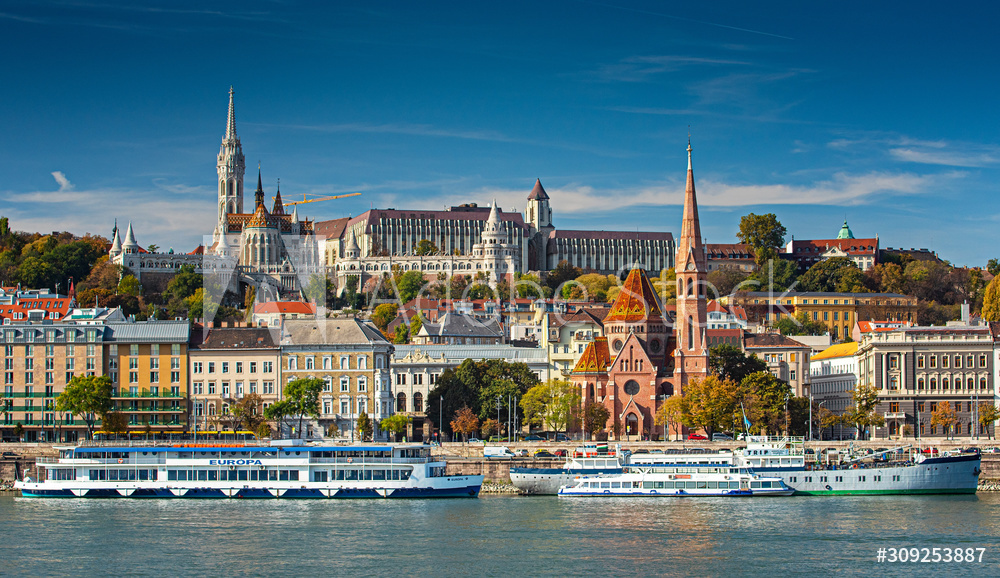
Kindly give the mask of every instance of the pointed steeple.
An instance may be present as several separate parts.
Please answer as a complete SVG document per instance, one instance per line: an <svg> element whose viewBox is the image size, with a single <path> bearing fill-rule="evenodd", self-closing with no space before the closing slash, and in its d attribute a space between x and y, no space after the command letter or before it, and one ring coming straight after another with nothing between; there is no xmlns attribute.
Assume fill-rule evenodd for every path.
<svg viewBox="0 0 1000 578"><path fill-rule="evenodd" d="M122 251L126 253L137 253L139 248L138 242L136 242L131 221L130 220L124 240L121 246Z"/></svg>
<svg viewBox="0 0 1000 578"><path fill-rule="evenodd" d="M285 214L284 210L284 206L281 199L280 186L280 180L279 178L276 195L274 199L273 207L271 213L274 215L281 215Z"/></svg>
<svg viewBox="0 0 1000 578"><path fill-rule="evenodd" d="M292 223L298 223L299 221L298 215L297 212L297 206L293 206L293 210L291 218Z"/></svg>
<svg viewBox="0 0 1000 578"><path fill-rule="evenodd" d="M257 188L255 192L255 212L258 205L263 205L264 201L264 192L262 186L261 172L260 165L258 165L258 183Z"/></svg>
<svg viewBox="0 0 1000 578"><path fill-rule="evenodd" d="M112 257L117 255L121 253L122 249L121 241L118 232L117 226L115 226L112 244L109 253Z"/></svg>
<svg viewBox="0 0 1000 578"><path fill-rule="evenodd" d="M692 164L692 150L690 140L687 147L688 159L687 178L684 203L681 236L679 242L676 263L677 268L683 267L692 270L689 266L689 262L693 262L696 271L707 271L706 259L701 235Z"/></svg>
<svg viewBox="0 0 1000 578"><path fill-rule="evenodd" d="M540 182L540 178L536 178L536 182L533 189L529 195L528 200L548 200L549 198L542 185Z"/></svg>
<svg viewBox="0 0 1000 578"><path fill-rule="evenodd" d="M234 98L234 91L231 85L229 93L229 102L227 126L225 137L226 140L235 140L237 137L235 125Z"/></svg>
<svg viewBox="0 0 1000 578"><path fill-rule="evenodd" d="M487 220L488 223L499 223L500 219L498 214L497 203L495 198L491 206L491 210L489 216Z"/></svg>

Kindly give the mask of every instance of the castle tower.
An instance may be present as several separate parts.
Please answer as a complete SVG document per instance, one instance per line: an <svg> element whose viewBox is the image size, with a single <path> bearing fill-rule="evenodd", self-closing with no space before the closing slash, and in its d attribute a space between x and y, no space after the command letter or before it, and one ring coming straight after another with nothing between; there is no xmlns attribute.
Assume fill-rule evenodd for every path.
<svg viewBox="0 0 1000 578"><path fill-rule="evenodd" d="M529 248L530 252L528 270L543 270L549 268L546 262L547 258L547 247L549 235L555 228L552 224L552 213L549 203L549 198L541 183L538 178L528 197L526 213L528 224L530 228Z"/></svg>
<svg viewBox="0 0 1000 578"><path fill-rule="evenodd" d="M674 395L682 393L687 382L693 377L702 378L708 374L708 348L706 342L706 312L707 258L701 235L691 157L690 141L688 147L688 166L681 235L678 244L676 259L676 272L677 292L675 330L676 340L674 374Z"/></svg>
<svg viewBox="0 0 1000 578"><path fill-rule="evenodd" d="M235 120L233 90L231 86L229 93L229 105L226 132L222 140L217 162L218 182L218 222L220 227L225 227L227 222L226 215L243 212L243 181L245 169L245 161L240 142L235 129ZM221 230L223 234L229 231Z"/></svg>
<svg viewBox="0 0 1000 578"><path fill-rule="evenodd" d="M473 256L481 260L483 270L488 274L490 287L495 287L499 280L506 277L514 272L513 258L516 252L516 246L508 244L508 237L499 213L496 201L494 200L490 213L482 230L481 241L473 246Z"/></svg>

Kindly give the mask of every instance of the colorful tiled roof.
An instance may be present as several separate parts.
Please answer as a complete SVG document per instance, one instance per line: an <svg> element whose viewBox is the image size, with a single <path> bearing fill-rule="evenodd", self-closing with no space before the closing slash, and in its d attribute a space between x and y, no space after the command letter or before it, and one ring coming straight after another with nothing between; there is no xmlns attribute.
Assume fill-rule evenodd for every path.
<svg viewBox="0 0 1000 578"><path fill-rule="evenodd" d="M574 368L573 373L599 373L606 372L612 361L606 337L599 337L587 345L579 360Z"/></svg>
<svg viewBox="0 0 1000 578"><path fill-rule="evenodd" d="M257 205L256 209L253 215L247 223L246 228L269 228L269 223L268 214L263 204L262 203Z"/></svg>
<svg viewBox="0 0 1000 578"><path fill-rule="evenodd" d="M656 293L643 268L632 269L623 285L609 313L604 319L605 324L615 322L634 322L643 321L651 317L663 317Z"/></svg>

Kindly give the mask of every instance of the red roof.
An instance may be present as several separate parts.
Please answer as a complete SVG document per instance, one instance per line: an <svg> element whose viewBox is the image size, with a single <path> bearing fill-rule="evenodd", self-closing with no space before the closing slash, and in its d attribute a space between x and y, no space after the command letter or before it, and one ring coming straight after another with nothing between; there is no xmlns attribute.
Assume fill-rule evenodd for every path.
<svg viewBox="0 0 1000 578"><path fill-rule="evenodd" d="M604 323L619 322L639 322L651 317L662 317L655 290L649 280L644 270L640 268L631 270L612 306L610 312L604 319Z"/></svg>
<svg viewBox="0 0 1000 578"><path fill-rule="evenodd" d="M816 240L792 240L791 245L792 249L791 254L797 257L806 254L821 254L833 247L837 247L849 255L872 255L878 252L878 238L871 238L867 239L838 239Z"/></svg>
<svg viewBox="0 0 1000 578"><path fill-rule="evenodd" d="M276 313L283 314L287 313L296 314L315 314L316 310L315 304L295 301L280 301L278 302L267 302L256 305L254 311L255 314L272 314Z"/></svg>

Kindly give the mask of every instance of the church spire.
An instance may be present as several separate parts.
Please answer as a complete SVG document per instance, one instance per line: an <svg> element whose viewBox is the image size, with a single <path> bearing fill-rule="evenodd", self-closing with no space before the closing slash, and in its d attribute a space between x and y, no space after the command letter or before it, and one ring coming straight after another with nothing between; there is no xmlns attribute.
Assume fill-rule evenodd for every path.
<svg viewBox="0 0 1000 578"><path fill-rule="evenodd" d="M227 126L225 138L229 140L237 138L235 123L234 100L234 91L231 85L229 92L229 102Z"/></svg>
<svg viewBox="0 0 1000 578"><path fill-rule="evenodd" d="M260 165L258 165L258 183L257 188L255 192L255 211L257 205L262 205L265 199L264 196L264 192L262 186L261 172Z"/></svg>
<svg viewBox="0 0 1000 578"><path fill-rule="evenodd" d="M687 177L683 213L681 236L679 241L677 259L677 266L686 266L690 257L693 261L697 271L707 271L699 221L692 162L692 148L689 140L687 149L688 159Z"/></svg>

